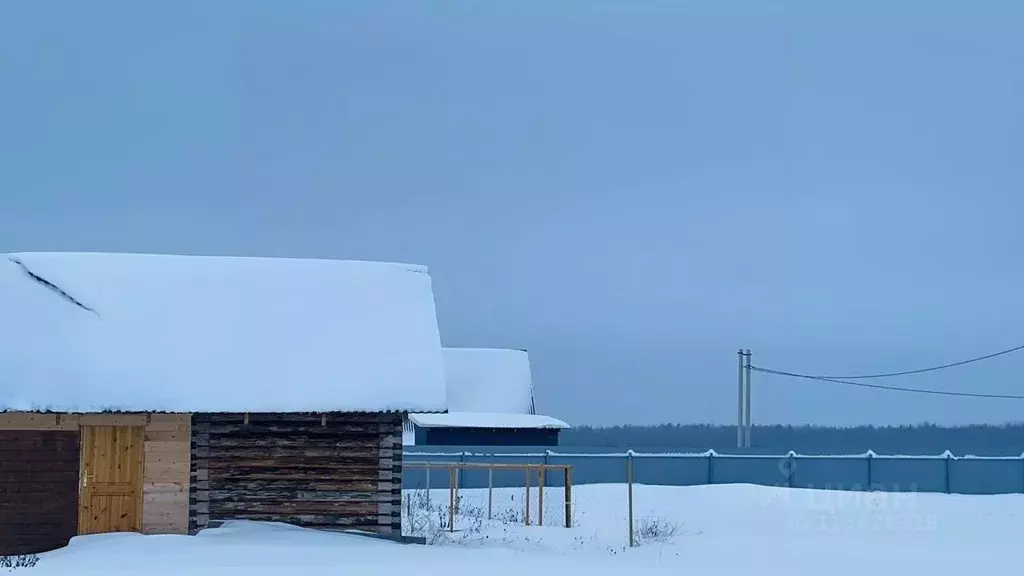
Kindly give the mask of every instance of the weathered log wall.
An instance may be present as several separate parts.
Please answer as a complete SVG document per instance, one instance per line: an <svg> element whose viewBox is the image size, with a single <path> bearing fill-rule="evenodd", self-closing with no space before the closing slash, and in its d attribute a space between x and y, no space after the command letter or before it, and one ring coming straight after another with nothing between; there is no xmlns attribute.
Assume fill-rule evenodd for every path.
<svg viewBox="0 0 1024 576"><path fill-rule="evenodd" d="M321 529L354 529L386 534L401 534L401 501L402 413L248 414L193 414L189 528L193 533L206 527L212 521L238 519L282 522Z"/></svg>

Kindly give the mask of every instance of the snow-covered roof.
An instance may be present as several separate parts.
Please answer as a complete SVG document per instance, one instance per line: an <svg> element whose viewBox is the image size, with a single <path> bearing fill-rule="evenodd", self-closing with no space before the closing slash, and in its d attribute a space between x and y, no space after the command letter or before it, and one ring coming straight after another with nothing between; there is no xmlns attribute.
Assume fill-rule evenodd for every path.
<svg viewBox="0 0 1024 576"><path fill-rule="evenodd" d="M567 423L549 416L526 414L463 412L446 413L410 414L408 419L421 428L503 428L536 429L544 428L563 429L570 428Z"/></svg>
<svg viewBox="0 0 1024 576"><path fill-rule="evenodd" d="M327 260L86 253L25 253L0 256L0 410L101 411L393 411L443 411L446 407L444 368L430 277L424 267L400 264Z"/></svg>
<svg viewBox="0 0 1024 576"><path fill-rule="evenodd" d="M529 414L533 412L533 392L530 363L528 353L521 350L469 348L444 348L442 352L444 363L448 408L449 412L467 412Z"/></svg>
<svg viewBox="0 0 1024 576"><path fill-rule="evenodd" d="M507 428L569 428L566 423L554 418L534 414L532 377L528 352L521 350L473 348L443 348L447 394L448 414L410 414L409 419L412 423L424 428L438 427Z"/></svg>

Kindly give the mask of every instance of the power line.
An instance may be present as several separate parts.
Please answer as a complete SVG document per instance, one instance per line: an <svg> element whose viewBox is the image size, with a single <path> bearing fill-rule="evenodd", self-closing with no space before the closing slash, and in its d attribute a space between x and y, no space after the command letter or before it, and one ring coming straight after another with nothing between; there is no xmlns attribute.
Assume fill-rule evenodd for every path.
<svg viewBox="0 0 1024 576"><path fill-rule="evenodd" d="M840 379L787 372L751 366L751 370L768 374L825 382L836 384L882 390L923 394L947 396L980 398L1024 400L1024 395L978 393L934 390L863 383L864 382L852 382Z"/></svg>
<svg viewBox="0 0 1024 576"><path fill-rule="evenodd" d="M847 376L824 376L817 375L812 378L827 380L834 379L846 380L869 379L892 377L916 374L930 372L969 364L1024 350L1024 345L1020 345L1012 348L985 355L951 363L919 369L897 372ZM807 375L801 376L812 377Z"/></svg>

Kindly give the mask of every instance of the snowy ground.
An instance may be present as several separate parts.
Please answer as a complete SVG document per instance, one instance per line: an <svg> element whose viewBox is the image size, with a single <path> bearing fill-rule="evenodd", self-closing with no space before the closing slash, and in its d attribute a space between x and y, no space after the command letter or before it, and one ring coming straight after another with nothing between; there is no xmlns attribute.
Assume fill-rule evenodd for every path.
<svg viewBox="0 0 1024 576"><path fill-rule="evenodd" d="M447 490L432 490L429 508L422 493L412 493L412 512L406 523L431 539L431 546L403 545L356 536L316 532L280 525L235 523L194 536L111 535L76 538L67 548L43 555L36 567L18 571L27 574L209 574L286 575L314 567L318 573L369 576L380 574L519 575L539 570L594 576L631 573L742 576L766 574L860 576L927 574L931 576L960 575L987 571L1008 573L1018 568L1017 540L1024 531L1024 495L988 496L863 494L733 485L686 487L635 486L635 521L643 545L627 550L626 487L621 485L589 485L575 488L574 528L565 530L561 489L546 490L545 527L523 526L523 490L495 490L492 521L486 521L486 491L462 490L455 534L444 534L440 528L448 498ZM536 491L530 515L536 520Z"/></svg>

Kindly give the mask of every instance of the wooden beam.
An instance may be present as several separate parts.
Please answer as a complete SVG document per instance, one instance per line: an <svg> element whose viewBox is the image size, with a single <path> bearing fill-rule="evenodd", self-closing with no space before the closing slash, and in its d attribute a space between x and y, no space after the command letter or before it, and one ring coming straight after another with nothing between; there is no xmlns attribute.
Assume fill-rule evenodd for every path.
<svg viewBox="0 0 1024 576"><path fill-rule="evenodd" d="M455 498L455 487L457 482L456 477L456 469L451 467L449 475L449 484L450 482L449 491L449 531L454 533L455 513L455 507L456 503Z"/></svg>
<svg viewBox="0 0 1024 576"><path fill-rule="evenodd" d="M538 489L538 505L537 522L538 526L543 526L544 496L544 489L546 480L544 471L541 467L537 469Z"/></svg>
<svg viewBox="0 0 1024 576"><path fill-rule="evenodd" d="M0 416L0 430L63 430L70 431L78 429L77 415L72 414L66 415L47 413L13 412L2 412Z"/></svg>
<svg viewBox="0 0 1024 576"><path fill-rule="evenodd" d="M417 462L403 462L404 467L416 469L445 469L453 467L461 469L493 469L516 470L564 470L573 466L570 464L518 464L496 463L471 463L449 462Z"/></svg>
<svg viewBox="0 0 1024 576"><path fill-rule="evenodd" d="M79 424L85 426L89 425L100 426L145 426L147 422L147 414L93 413L95 414L82 414L79 419Z"/></svg>
<svg viewBox="0 0 1024 576"><path fill-rule="evenodd" d="M565 470L564 484L565 492L565 528L572 528L572 471L571 467L566 467Z"/></svg>

